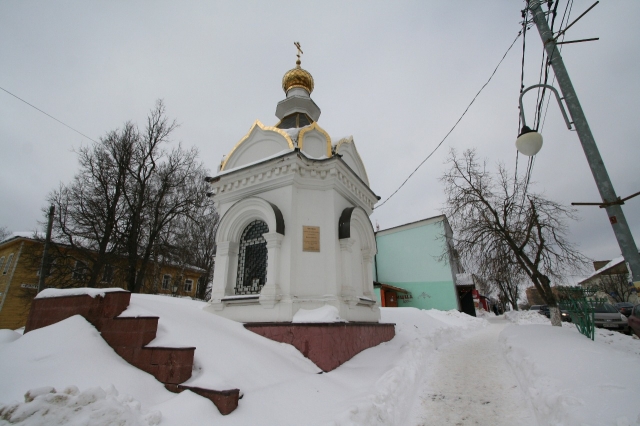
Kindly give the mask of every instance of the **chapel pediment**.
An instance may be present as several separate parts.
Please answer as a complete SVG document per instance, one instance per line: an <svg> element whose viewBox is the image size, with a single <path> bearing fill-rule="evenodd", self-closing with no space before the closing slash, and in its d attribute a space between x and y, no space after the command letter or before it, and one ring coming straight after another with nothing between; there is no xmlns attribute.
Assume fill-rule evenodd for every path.
<svg viewBox="0 0 640 426"><path fill-rule="evenodd" d="M294 149L294 144L290 135L284 130L274 127L265 126L258 120L256 120L249 131L234 147L224 159L220 166L220 171L225 171L241 167L285 153Z"/></svg>

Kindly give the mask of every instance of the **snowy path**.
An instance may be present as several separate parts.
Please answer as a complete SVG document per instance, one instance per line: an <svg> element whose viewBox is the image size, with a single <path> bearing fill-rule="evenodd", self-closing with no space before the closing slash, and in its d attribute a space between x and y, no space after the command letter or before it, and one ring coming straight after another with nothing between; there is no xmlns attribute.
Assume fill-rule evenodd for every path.
<svg viewBox="0 0 640 426"><path fill-rule="evenodd" d="M491 319L489 326L463 341L453 343L440 349L432 362L433 369L427 373L421 388L419 398L414 404L411 424L416 426L431 425L490 425L495 426L506 425L537 425L533 409L524 394L499 349L498 336L507 324L507 320Z"/></svg>

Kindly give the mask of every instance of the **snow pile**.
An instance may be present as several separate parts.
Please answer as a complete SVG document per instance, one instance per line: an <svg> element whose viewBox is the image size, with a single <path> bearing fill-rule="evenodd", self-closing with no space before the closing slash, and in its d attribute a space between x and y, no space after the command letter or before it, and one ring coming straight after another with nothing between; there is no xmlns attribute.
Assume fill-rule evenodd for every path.
<svg viewBox="0 0 640 426"><path fill-rule="evenodd" d="M5 343L9 343L14 341L21 337L21 333L12 330L4 329L0 329L0 345L4 344Z"/></svg>
<svg viewBox="0 0 640 426"><path fill-rule="evenodd" d="M429 361L434 355L434 351L440 346L462 338L487 325L486 321L455 311L421 310L414 308L381 308L381 323L396 323L396 337L390 342L384 343L373 349L385 349L378 353L370 349L356 356L353 360L367 358L374 362L376 356L379 362L386 360L393 360L386 371L366 394L360 398L342 414L327 424L338 426L343 425L406 425L422 379L429 366Z"/></svg>
<svg viewBox="0 0 640 426"><path fill-rule="evenodd" d="M106 292L126 292L121 288L84 288L62 289L51 288L41 291L35 298L47 298L67 296L88 295L95 299L96 296L100 296L104 297Z"/></svg>
<svg viewBox="0 0 640 426"><path fill-rule="evenodd" d="M319 308L310 310L304 309L299 309L293 317L292 320L293 323L322 323L345 322L345 320L340 317L337 307L330 305L325 305Z"/></svg>
<svg viewBox="0 0 640 426"><path fill-rule="evenodd" d="M482 318L486 319L491 318L495 318L496 316L493 312L489 312L484 310L485 309L479 309L477 310L476 311L476 315L478 318Z"/></svg>
<svg viewBox="0 0 640 426"><path fill-rule="evenodd" d="M124 426L152 426L160 424L162 417L160 413L156 411L149 413L142 412L141 403L128 396L120 395L113 385L105 391L99 387L91 388L81 392L74 386L69 386L60 392L51 387L44 387L30 390L25 394L24 403L14 403L0 406L0 423L32 426L53 424L105 426L116 424Z"/></svg>
<svg viewBox="0 0 640 426"><path fill-rule="evenodd" d="M463 352L487 351L473 342L483 342L498 333L487 325L504 327L498 344L490 343L503 353L524 393L530 400L539 424L589 425L632 424L637 421L640 409L633 401L640 389L635 372L640 369L640 340L607 330L597 330L595 343L579 334L573 324L564 323L562 327L551 327L547 319L535 312L508 312L504 317L476 318L454 311L420 310L413 308L381 308L382 323L396 323L396 336L390 341L364 351L329 373L319 374L319 369L292 346L266 339L245 329L243 325L201 310L207 303L178 298L135 294L123 316L160 316L158 331L150 346L196 346L193 375L184 385L220 390L239 388L244 395L237 410L223 417L210 401L189 391L173 395L150 375L128 364L110 348L91 324L79 315L22 335L10 330L0 330L0 424L54 424L193 425L210 424L231 425L396 425L411 424L412 408L418 406L426 384L451 381L466 373L442 363L446 345L464 340L474 344ZM337 310L326 307L300 313L303 322L338 320ZM496 385L497 397L508 402L512 386L501 389ZM463 362L472 371L483 368ZM485 387L489 382L481 379L477 382ZM496 374L496 367L486 373Z"/></svg>
<svg viewBox="0 0 640 426"><path fill-rule="evenodd" d="M15 407L10 415L31 410L31 419L47 419L46 424L54 424L65 415L69 423L100 424L98 420L85 421L94 412L104 413L110 424L151 424L155 417L144 414L156 412L161 425L199 425L203 424L238 425L256 424L263 425L351 425L355 424L382 425L405 424L416 397L416 391L438 347L467 336L486 325L486 321L453 311L424 311L413 308L382 308L382 322L397 324L395 339L364 351L330 373L318 374L321 370L292 346L267 339L245 329L243 325L202 310L207 303L178 298L132 294L130 307L121 316L159 316L158 333L149 346L196 347L193 374L185 385L219 390L239 388L244 395L237 410L223 417L210 401L188 391L174 395L152 376L128 364L109 347L94 327L79 315L23 335L9 330L0 331L0 405ZM24 395L28 390L48 386L61 390L70 384L83 390L76 395L60 392L44 394L25 404ZM95 401L75 412L66 410L85 392L98 395ZM59 406L52 401L62 394L67 399ZM131 395L132 400L116 395L112 386L122 394ZM103 397L96 387L105 390Z"/></svg>
<svg viewBox="0 0 640 426"><path fill-rule="evenodd" d="M543 315L538 313L537 311L512 311L505 312L505 318L511 322L519 325L532 324L551 324L550 320Z"/></svg>
<svg viewBox="0 0 640 426"><path fill-rule="evenodd" d="M595 340L602 343L610 346L614 350L620 351L637 356L640 356L640 341L637 337L631 336L631 337L615 331L604 329L596 328L595 333ZM570 329L573 328L577 332L576 327L564 322L562 326Z"/></svg>
<svg viewBox="0 0 640 426"><path fill-rule="evenodd" d="M15 401L22 401L26 391L44 386L51 386L57 389L63 389L71 383L81 389L97 387L108 389L113 385L121 392L132 395L144 405L151 406L162 402L175 396L164 389L163 385L152 376L132 366L114 352L102 338L99 332L81 316L77 315L52 325L32 331L12 341L0 341L0 357L3 361L0 367L0 401L5 404Z"/></svg>
<svg viewBox="0 0 640 426"><path fill-rule="evenodd" d="M640 370L640 341L619 333L603 330L597 330L595 342L578 333L574 325L565 323L562 328L547 325L509 326L501 332L500 339L506 358L531 401L540 424L562 425L630 425L640 421L640 407L633 402L640 393L640 386L636 372Z"/></svg>

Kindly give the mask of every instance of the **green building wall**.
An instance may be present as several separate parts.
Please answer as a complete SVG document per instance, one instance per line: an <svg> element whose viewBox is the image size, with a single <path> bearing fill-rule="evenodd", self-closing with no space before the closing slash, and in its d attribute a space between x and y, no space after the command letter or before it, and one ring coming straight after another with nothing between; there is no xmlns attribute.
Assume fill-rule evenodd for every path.
<svg viewBox="0 0 640 426"><path fill-rule="evenodd" d="M454 273L461 272L456 265L440 259L447 246L447 237L451 238L451 231L445 217L440 216L377 232L376 239L378 252L374 264L376 281L405 289L411 292L413 298L405 302L400 299L398 307L414 307L422 309L435 309L444 310L459 309ZM376 288L376 297L380 303L380 291Z"/></svg>

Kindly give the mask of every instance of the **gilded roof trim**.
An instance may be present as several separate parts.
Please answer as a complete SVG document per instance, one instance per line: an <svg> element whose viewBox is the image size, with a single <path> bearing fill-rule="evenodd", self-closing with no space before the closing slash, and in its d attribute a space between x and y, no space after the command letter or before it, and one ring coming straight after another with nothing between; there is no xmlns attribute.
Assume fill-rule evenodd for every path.
<svg viewBox="0 0 640 426"><path fill-rule="evenodd" d="M298 145L301 151L303 150L304 138L305 134L312 131L312 130L316 130L324 136L325 136L327 143L327 154L326 154L328 158L332 157L332 146L331 139L328 133L323 129L315 121L310 125L301 129L298 135Z"/></svg>
<svg viewBox="0 0 640 426"><path fill-rule="evenodd" d="M254 130L255 130L256 126L263 131L272 131L284 137L287 142L290 149L294 151L294 144L291 138L284 130L274 127L268 126L264 126L259 120L255 120L255 121L248 132L231 150L227 155L221 164L220 172L224 170L228 161L232 155L240 146L243 143L250 137Z"/></svg>

